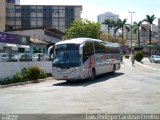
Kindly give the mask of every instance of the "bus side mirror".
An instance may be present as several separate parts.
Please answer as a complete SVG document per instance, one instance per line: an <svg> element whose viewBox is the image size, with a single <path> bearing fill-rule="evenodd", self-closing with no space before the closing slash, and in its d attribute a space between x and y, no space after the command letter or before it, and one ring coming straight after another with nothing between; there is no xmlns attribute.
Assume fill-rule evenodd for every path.
<svg viewBox="0 0 160 120"><path fill-rule="evenodd" d="M82 55L83 53L83 45L84 44L80 45L79 50L79 54Z"/></svg>

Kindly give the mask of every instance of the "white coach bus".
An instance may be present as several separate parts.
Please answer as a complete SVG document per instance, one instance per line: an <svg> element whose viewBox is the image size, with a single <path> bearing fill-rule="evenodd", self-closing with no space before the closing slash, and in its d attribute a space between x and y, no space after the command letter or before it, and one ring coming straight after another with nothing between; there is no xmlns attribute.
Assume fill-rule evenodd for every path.
<svg viewBox="0 0 160 120"><path fill-rule="evenodd" d="M93 81L95 78L95 76L109 72L114 73L115 71L120 69L120 48L118 43L115 43L105 42L101 40L89 38L74 38L76 39L67 40L56 43L54 47L53 70L53 75L55 79L60 80L69 80L67 81L80 79L91 78ZM50 50L50 48L48 52L49 54Z"/></svg>

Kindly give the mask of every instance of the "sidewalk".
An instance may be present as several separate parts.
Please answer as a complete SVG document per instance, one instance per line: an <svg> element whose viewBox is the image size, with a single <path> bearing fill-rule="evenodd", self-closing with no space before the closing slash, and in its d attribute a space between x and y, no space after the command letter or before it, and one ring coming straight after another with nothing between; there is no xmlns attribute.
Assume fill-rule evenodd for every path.
<svg viewBox="0 0 160 120"><path fill-rule="evenodd" d="M157 70L155 71L160 71L160 63L152 63L148 60L150 59L146 57L144 57L141 62L135 61L135 63L144 67L148 69Z"/></svg>

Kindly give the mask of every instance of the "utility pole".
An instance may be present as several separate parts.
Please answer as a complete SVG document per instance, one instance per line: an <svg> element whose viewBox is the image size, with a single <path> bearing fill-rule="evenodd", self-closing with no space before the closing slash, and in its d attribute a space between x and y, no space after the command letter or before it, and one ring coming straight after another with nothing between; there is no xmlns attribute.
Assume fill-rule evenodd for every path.
<svg viewBox="0 0 160 120"><path fill-rule="evenodd" d="M133 52L132 45L132 14L136 12L130 11L129 12L131 15L131 39L130 37L131 41L131 58L133 56Z"/></svg>

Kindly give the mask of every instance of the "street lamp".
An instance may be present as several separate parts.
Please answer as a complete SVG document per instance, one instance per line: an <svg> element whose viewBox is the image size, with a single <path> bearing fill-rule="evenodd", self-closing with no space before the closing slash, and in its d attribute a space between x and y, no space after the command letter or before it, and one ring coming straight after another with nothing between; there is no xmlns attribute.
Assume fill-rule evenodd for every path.
<svg viewBox="0 0 160 120"><path fill-rule="evenodd" d="M130 11L129 12L131 15L131 58L133 54L132 47L132 14L136 12Z"/></svg>

